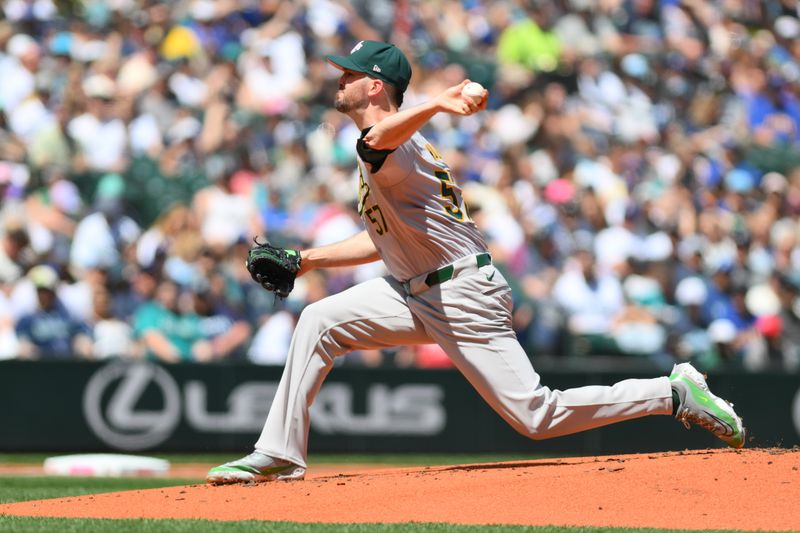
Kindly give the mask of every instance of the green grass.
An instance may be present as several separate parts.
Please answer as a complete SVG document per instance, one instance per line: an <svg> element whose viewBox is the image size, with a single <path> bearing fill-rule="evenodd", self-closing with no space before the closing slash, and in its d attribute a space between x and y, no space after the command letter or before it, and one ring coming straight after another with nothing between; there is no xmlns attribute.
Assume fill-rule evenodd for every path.
<svg viewBox="0 0 800 533"><path fill-rule="evenodd" d="M93 478L42 476L27 476L25 477L0 477L0 503L8 503L61 497L66 496L78 496L90 494L192 484L202 481L194 479L138 478Z"/></svg>
<svg viewBox="0 0 800 533"><path fill-rule="evenodd" d="M273 533L399 533L403 532L418 533L454 533L458 532L475 533L514 533L521 532L544 533L675 533L689 530L670 530L634 528L584 528L505 526L460 526L444 524L417 523L401 524L305 524L278 522L241 521L237 522L215 522L200 520L109 520L30 518L22 517L0 517L0 532L10 532L17 533L26 532L103 533L110 531L117 533L185 533L246 532L261 531Z"/></svg>

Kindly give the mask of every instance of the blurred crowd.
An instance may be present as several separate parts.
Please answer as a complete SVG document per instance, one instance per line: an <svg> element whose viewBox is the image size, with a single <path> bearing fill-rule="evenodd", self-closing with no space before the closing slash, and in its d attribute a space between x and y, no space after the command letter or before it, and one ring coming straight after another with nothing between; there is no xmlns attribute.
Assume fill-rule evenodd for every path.
<svg viewBox="0 0 800 533"><path fill-rule="evenodd" d="M305 305L384 272L381 264L311 273L301 278L287 301L276 300L251 281L242 263L254 235L292 248L321 245L347 238L362 229L356 212L355 127L331 108L339 73L323 60L326 53L346 54L360 39L388 40L404 49L415 69L403 106L414 106L467 77L490 88L489 110L470 117L435 116L423 131L452 168L462 187L471 216L487 236L493 258L513 285L515 331L531 355L648 357L660 365L690 359L702 367L799 370L800 348L800 15L796 0L296 0L181 0L162 2L146 0L7 0L0 27L0 357L39 359L141 357L171 361L247 360L260 364L282 364L296 319ZM352 353L343 364L437 367L449 364L437 346Z"/></svg>

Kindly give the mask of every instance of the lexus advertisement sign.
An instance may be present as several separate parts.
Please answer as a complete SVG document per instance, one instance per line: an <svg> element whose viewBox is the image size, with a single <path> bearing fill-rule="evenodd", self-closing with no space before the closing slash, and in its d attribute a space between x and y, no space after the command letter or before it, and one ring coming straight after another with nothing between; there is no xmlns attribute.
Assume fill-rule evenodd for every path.
<svg viewBox="0 0 800 533"><path fill-rule="evenodd" d="M282 374L282 368L245 365L160 365L156 363L115 361L103 363L7 361L0 363L0 451L99 451L244 452L252 448L260 433ZM722 445L699 427L688 431L668 417L649 417L565 437L535 442L516 434L483 401L456 370L407 370L336 367L326 380L311 409L310 452L510 452L595 454L679 450ZM800 444L800 375L714 374L709 378L714 391L734 401L750 432L749 446L789 446ZM556 389L594 384L611 384L624 378L658 376L609 373L580 374L549 369L542 371L543 382Z"/></svg>
<svg viewBox="0 0 800 533"><path fill-rule="evenodd" d="M221 410L213 410L208 403L208 385L202 380L189 380L180 384L163 368L152 363L123 363L119 362L100 368L89 379L83 395L83 415L95 435L112 448L130 451L153 449L167 441L182 421L196 433L236 434L241 433L259 434L277 388L277 381L244 381L235 385L229 392ZM444 396L443 387L433 384L403 384L392 387L384 384L371 384L366 386L363 412L355 412L354 387L345 383L331 383L322 387L311 410L312 423L316 432L328 435L357 436L381 435L406 436L435 436L445 428L446 414L442 401ZM146 392L153 395L158 408L146 408L141 405Z"/></svg>

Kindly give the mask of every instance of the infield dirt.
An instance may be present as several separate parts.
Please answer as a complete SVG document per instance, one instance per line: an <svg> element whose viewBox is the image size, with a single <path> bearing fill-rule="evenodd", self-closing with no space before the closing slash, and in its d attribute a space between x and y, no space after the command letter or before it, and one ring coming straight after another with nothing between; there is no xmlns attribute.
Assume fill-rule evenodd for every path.
<svg viewBox="0 0 800 533"><path fill-rule="evenodd" d="M656 454L538 460L521 462L355 471L346 474L316 473L312 465L305 481L267 483L244 486L213 486L199 485L112 493L0 505L0 515L102 518L194 518L216 520L254 520L343 523L356 522L442 522L456 524L495 524L638 527L691 529L800 530L800 450L756 449L748 450L704 450Z"/></svg>

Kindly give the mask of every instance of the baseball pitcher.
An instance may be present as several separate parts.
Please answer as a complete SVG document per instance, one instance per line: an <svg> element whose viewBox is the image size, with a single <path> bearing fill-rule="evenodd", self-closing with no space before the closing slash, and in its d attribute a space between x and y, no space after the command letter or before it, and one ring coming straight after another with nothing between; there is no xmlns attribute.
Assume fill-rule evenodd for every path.
<svg viewBox="0 0 800 533"><path fill-rule="evenodd" d="M336 357L355 350L437 342L489 405L518 432L535 440L556 437L646 415L673 415L688 427L691 422L705 428L734 448L743 447L746 433L741 420L728 403L711 393L703 376L687 362L676 366L669 377L624 380L612 386L591 386L559 391L544 386L515 336L511 323L512 295L505 278L493 265L484 239L465 208L458 183L438 150L417 131L438 112L466 116L486 109L486 90L481 98L461 93L468 80L447 89L429 102L399 111L411 74L410 62L396 46L384 42L360 41L347 56L327 56L327 60L341 71L334 107L351 118L362 133L357 142L359 181L358 210L366 229L352 238L332 245L300 251L275 249L268 244L254 246L247 263L254 280L283 296L290 291L295 277L316 268L348 266L383 260L390 275L360 284L305 307L297 324L280 384L253 454L211 469L206 480L213 484L304 478L306 469L309 409Z"/></svg>

